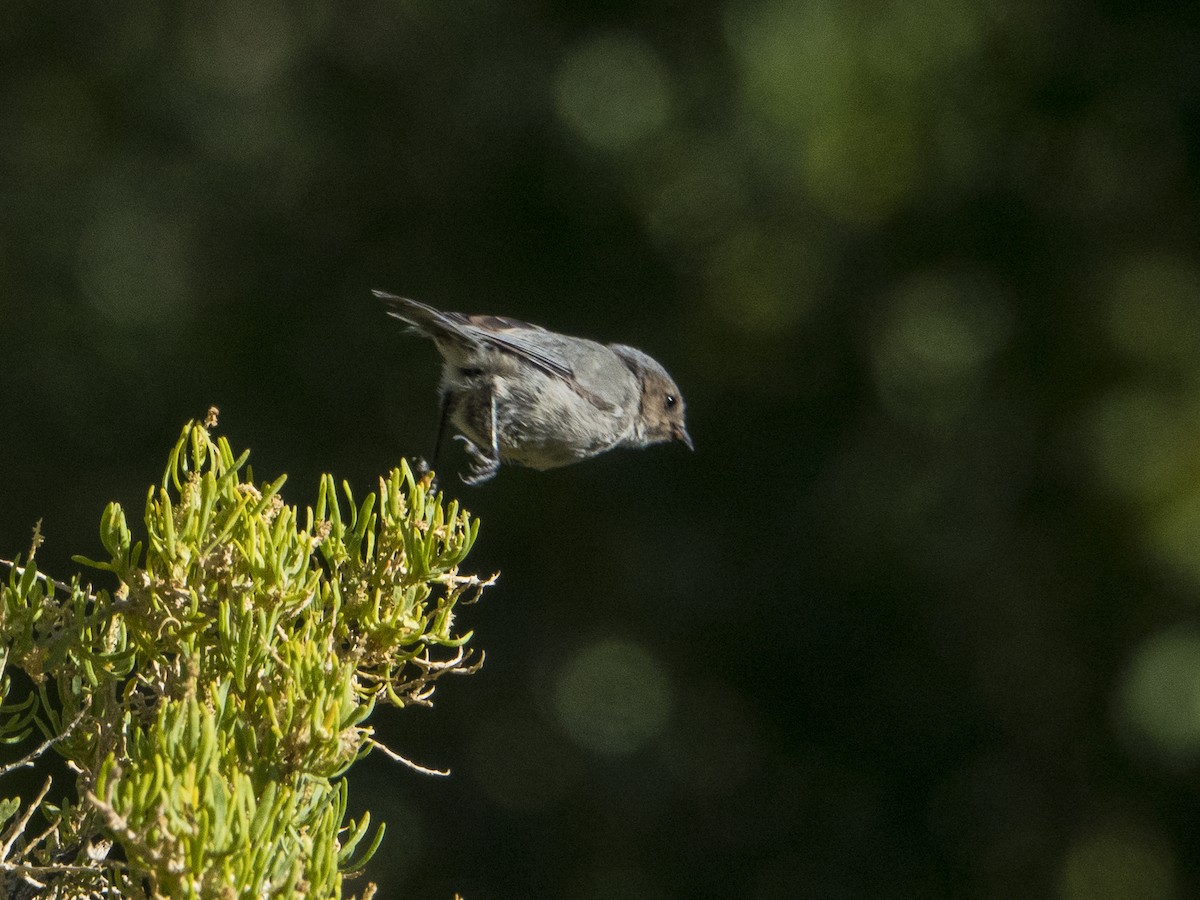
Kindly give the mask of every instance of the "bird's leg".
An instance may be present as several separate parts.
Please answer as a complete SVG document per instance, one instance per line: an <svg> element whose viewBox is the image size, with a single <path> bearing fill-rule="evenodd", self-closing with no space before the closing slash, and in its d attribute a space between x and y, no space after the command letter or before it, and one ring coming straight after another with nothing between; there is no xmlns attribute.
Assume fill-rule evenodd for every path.
<svg viewBox="0 0 1200 900"><path fill-rule="evenodd" d="M432 466L436 472L440 457L440 453L447 425L451 412L452 402L448 392L443 392L441 398L439 423L433 451Z"/></svg>
<svg viewBox="0 0 1200 900"><path fill-rule="evenodd" d="M427 489L432 493L436 493L439 489L439 480L437 476L437 470L446 426L452 412L452 402L448 393L443 392L441 396L439 425L436 434L432 458L432 464L421 456L410 457L414 474L419 480L432 473Z"/></svg>
<svg viewBox="0 0 1200 900"><path fill-rule="evenodd" d="M491 450L490 456L463 435L458 435L454 438L462 441L466 452L471 459L470 474L465 476L460 474L460 478L468 485L478 485L494 477L499 469L500 459L496 413L496 399L494 389L489 395L490 417L489 423Z"/></svg>

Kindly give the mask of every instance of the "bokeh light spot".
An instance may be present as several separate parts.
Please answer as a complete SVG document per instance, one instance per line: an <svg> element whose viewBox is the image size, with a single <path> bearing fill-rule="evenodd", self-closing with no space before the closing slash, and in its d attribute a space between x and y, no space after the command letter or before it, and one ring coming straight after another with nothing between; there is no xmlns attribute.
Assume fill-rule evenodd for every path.
<svg viewBox="0 0 1200 900"><path fill-rule="evenodd" d="M124 197L128 201L100 207L84 230L78 249L77 275L85 296L113 322L152 329L190 314L193 298L189 286L188 243L185 230L174 219L138 206L133 197Z"/></svg>
<svg viewBox="0 0 1200 900"><path fill-rule="evenodd" d="M794 131L816 118L844 111L860 65L853 33L851 15L844 5L818 2L801 4L784 0L767 0L763 2L732 4L726 20L726 32L741 71L742 87L750 106L767 121Z"/></svg>
<svg viewBox="0 0 1200 900"><path fill-rule="evenodd" d="M561 64L556 77L556 107L560 118L572 132L589 145L605 151L619 151L631 147L659 130L667 120L670 104L670 84L668 71L653 49L645 42L632 36L604 35L593 39L574 49Z"/></svg>
<svg viewBox="0 0 1200 900"><path fill-rule="evenodd" d="M242 3L235 0L223 1L195 7L189 21L188 42L188 57L194 76L208 87L239 94L255 94L275 85L300 50L300 33L287 6L277 0L261 0L255 3Z"/></svg>
<svg viewBox="0 0 1200 900"><path fill-rule="evenodd" d="M1200 277L1200 267L1193 261L1167 254L1155 253L1126 259L1113 268L1104 287L1107 306L1107 325L1114 344L1131 359L1142 362L1179 365L1190 370L1200 368Z"/></svg>
<svg viewBox="0 0 1200 900"><path fill-rule="evenodd" d="M1112 390L1098 399L1087 413L1083 441L1101 484L1114 494L1126 499L1144 501L1160 498L1178 484L1200 447L1196 438L1198 429L1194 419L1182 410L1178 401L1156 389L1138 386L1127 386Z"/></svg>
<svg viewBox="0 0 1200 900"><path fill-rule="evenodd" d="M884 78L900 78L910 80L933 75L976 51L986 35L986 13L983 6L961 0L892 0L873 16L866 39L869 51L865 56Z"/></svg>
<svg viewBox="0 0 1200 900"><path fill-rule="evenodd" d="M1058 885L1059 900L1170 900L1178 896L1174 854L1161 838L1144 828L1121 828L1113 826L1103 826L1085 834L1072 843L1061 866Z"/></svg>
<svg viewBox="0 0 1200 900"><path fill-rule="evenodd" d="M1119 725L1132 749L1171 767L1187 767L1200 760L1200 632L1192 628L1179 627L1151 637L1136 649L1119 686L1116 700Z"/></svg>
<svg viewBox="0 0 1200 900"><path fill-rule="evenodd" d="M878 397L893 417L906 422L938 426L953 422L973 404L990 361L1004 344L1011 329L1011 312L995 293L977 280L941 274L924 274L902 285L894 294L872 348L872 362Z"/></svg>
<svg viewBox="0 0 1200 900"><path fill-rule="evenodd" d="M1195 585L1200 585L1200 495L1199 489L1175 499L1156 511L1152 517L1145 535L1145 541L1153 558L1174 574L1187 578Z"/></svg>
<svg viewBox="0 0 1200 900"><path fill-rule="evenodd" d="M555 683L554 703L559 723L569 737L580 745L597 752L612 754L624 754L634 752L659 735L667 725L672 706L672 687L659 662L640 645L617 639L607 639L595 643L578 652L559 672Z"/></svg>
<svg viewBox="0 0 1200 900"><path fill-rule="evenodd" d="M822 0L802 4L780 0L733 2L726 16L726 34L736 62L747 109L776 136L755 146L771 167L797 174L810 200L832 216L859 227L878 223L918 197L926 180L936 176L937 163L930 151L939 114L954 105L942 82L987 43L990 16L959 0L896 0L874 5L869 16L855 6ZM944 148L960 155L972 149L970 141L960 137L952 146L943 141Z"/></svg>

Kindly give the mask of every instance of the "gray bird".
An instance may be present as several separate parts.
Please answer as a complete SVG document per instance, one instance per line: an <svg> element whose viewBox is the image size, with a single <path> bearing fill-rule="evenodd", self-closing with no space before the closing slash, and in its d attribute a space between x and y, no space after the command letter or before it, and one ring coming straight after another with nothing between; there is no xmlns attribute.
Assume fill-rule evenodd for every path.
<svg viewBox="0 0 1200 900"><path fill-rule="evenodd" d="M440 386L441 417L435 450L435 460L448 421L455 426L471 460L470 474L460 477L474 486L495 476L501 461L543 470L571 464L617 447L640 447L676 440L694 448L685 424L685 404L678 388L664 368L647 354L626 345L601 343L551 332L541 327L505 317L444 312L415 301L375 289L373 293L387 305L389 315L408 324L417 333L433 340L444 361Z"/></svg>

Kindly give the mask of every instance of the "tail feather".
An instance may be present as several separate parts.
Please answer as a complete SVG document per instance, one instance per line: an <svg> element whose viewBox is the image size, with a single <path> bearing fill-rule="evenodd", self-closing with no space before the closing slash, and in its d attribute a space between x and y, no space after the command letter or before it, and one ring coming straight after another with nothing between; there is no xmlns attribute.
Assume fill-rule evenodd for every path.
<svg viewBox="0 0 1200 900"><path fill-rule="evenodd" d="M376 289L372 293L385 303L388 315L406 323L418 332L428 337L450 334L462 337L460 326L440 311L421 302Z"/></svg>

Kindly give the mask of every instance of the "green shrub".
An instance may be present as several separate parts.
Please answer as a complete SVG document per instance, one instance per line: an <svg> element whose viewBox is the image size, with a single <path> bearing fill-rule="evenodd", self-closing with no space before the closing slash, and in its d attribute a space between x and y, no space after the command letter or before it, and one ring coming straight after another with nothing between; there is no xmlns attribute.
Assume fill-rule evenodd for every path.
<svg viewBox="0 0 1200 900"><path fill-rule="evenodd" d="M302 510L282 500L283 477L256 487L244 453L236 457L225 439L211 437L208 423L189 422L171 453L162 484L149 490L143 520L146 538L136 541L119 504L105 508L100 529L105 559L77 561L115 575L115 590L94 590L77 577L67 585L36 572L37 531L29 560L15 562L0 594L0 741L26 743L37 728L46 740L0 774L37 762L51 746L75 772L75 797L55 806L45 801L51 784L32 803L0 802L0 891L67 897L341 897L344 877L360 868L382 839L384 828L347 819L347 768L378 746L367 721L377 705L428 704L439 675L475 671L455 623L456 605L473 600L488 582L458 572L478 532L478 521L431 489L431 475L419 478L403 463L358 504L325 475L313 507ZM35 807L48 819L40 834L28 834Z"/></svg>

